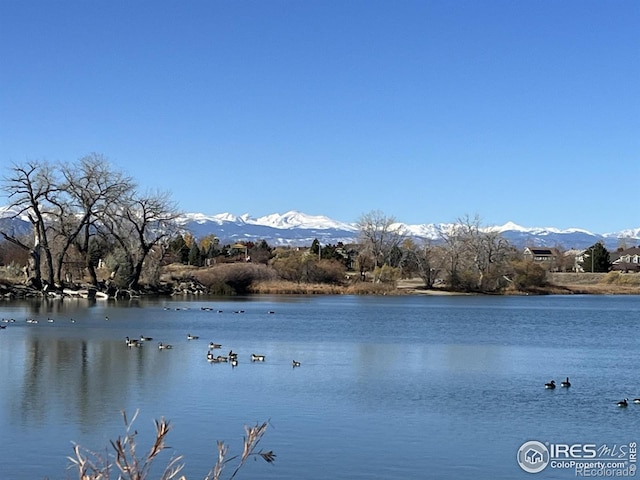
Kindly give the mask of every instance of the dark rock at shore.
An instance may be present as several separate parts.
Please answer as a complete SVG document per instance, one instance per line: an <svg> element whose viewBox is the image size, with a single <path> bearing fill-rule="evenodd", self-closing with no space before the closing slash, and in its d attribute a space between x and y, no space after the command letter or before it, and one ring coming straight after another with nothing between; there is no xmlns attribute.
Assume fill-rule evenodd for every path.
<svg viewBox="0 0 640 480"><path fill-rule="evenodd" d="M112 284L102 284L95 286L86 284L80 285L69 285L53 287L46 286L42 290L25 284L16 284L0 283L0 299L10 300L36 298L77 298L100 299L124 299L145 296L201 295L208 293L208 289L203 285L195 280L185 280L180 282L170 283L164 283L154 286L146 285L136 290L119 288Z"/></svg>

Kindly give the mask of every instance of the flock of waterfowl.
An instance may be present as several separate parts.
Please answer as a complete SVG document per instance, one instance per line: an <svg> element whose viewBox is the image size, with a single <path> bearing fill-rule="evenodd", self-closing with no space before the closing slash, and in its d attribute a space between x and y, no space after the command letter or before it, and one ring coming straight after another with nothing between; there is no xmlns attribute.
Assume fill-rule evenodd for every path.
<svg viewBox="0 0 640 480"><path fill-rule="evenodd" d="M206 356L207 360L211 363L229 363L235 368L238 364L238 354L231 349L227 355L216 355L211 351L213 350L222 348L222 344L211 342L208 345L208 350ZM141 347L147 342L153 341L153 337L146 337L141 335L139 339L134 339L127 336L125 339L125 345L131 348L136 347ZM250 358L252 362L264 362L266 358L265 355L252 353ZM162 350L167 349L172 349L173 345L160 342L158 344L158 349ZM186 337L187 340L199 340L199 336L188 333ZM293 369L301 366L301 362L294 359L292 362Z"/></svg>
<svg viewBox="0 0 640 480"><path fill-rule="evenodd" d="M211 350L221 349L223 345L219 343L211 342L208 345L208 350L206 356L207 361L211 363L230 363L232 367L238 366L238 354L231 349L227 355L215 355ZM141 335L139 339L133 339L127 336L125 342L128 347L142 347L145 342L153 341L153 338ZM264 362L266 358L263 354L252 353L250 358L252 362ZM172 349L174 345L158 342L158 349L163 350L168 349ZM197 336L187 332L186 339L190 341L201 339ZM293 368L300 367L302 362L293 359L291 363ZM210 311L214 311L214 309L209 307L201 307L201 310ZM236 310L232 313L240 314L246 312L243 310ZM274 311L268 311L267 314L274 314ZM169 308L164 306L164 310L172 310ZM217 313L222 313L222 310L217 310ZM181 310L181 308L177 308L174 310Z"/></svg>
<svg viewBox="0 0 640 480"><path fill-rule="evenodd" d="M617 403L617 407L627 407L629 403L629 398L625 398ZM551 381L545 384L545 389L556 389L556 384L555 380L551 380ZM561 388L567 388L571 387L571 383L568 376L565 380L561 382ZM634 404L640 404L640 398L634 398L633 401Z"/></svg>
<svg viewBox="0 0 640 480"><path fill-rule="evenodd" d="M231 349L227 355L214 355L213 350L222 348L222 344L211 342L208 345L208 350L206 356L208 362L213 363L229 363L235 368L238 364L238 354ZM152 337L142 335L138 338L132 338L128 336L125 339L126 346L130 348L137 347L141 347L146 343L153 341ZM252 362L264 362L266 358L263 354L252 353L250 358ZM156 345L159 350L164 350L173 349L173 345L161 342ZM188 333L186 339L190 341L199 339L199 336ZM6 324L17 322L12 318L8 319L2 318L0 323ZM24 321L29 324L36 324L40 322L36 319L28 318ZM294 359L291 364L293 368L300 367L302 363ZM207 307L201 307L202 310L212 311L214 309ZM47 323L54 323L54 319L48 318ZM244 313L244 310L237 310L232 313ZM7 325L0 325L1 329L5 329ZM269 314L274 314L274 311L268 311ZM105 315L105 320L108 321L109 317ZM72 319L70 319L71 324L76 322ZM164 310L171 310L165 306ZM217 310L218 313L222 313L222 310ZM181 310L181 308L177 308L174 310Z"/></svg>
<svg viewBox="0 0 640 480"><path fill-rule="evenodd" d="M16 323L16 320L13 318L1 318L0 322L6 324L12 323ZM40 323L38 319L31 318L27 318L26 320L25 318L25 323L30 324L36 324ZM47 323L53 323L56 321L55 320L49 317L48 319L47 317ZM4 329L8 326L6 325L0 325L0 329ZM69 321L71 323L75 323L75 320L71 318Z"/></svg>

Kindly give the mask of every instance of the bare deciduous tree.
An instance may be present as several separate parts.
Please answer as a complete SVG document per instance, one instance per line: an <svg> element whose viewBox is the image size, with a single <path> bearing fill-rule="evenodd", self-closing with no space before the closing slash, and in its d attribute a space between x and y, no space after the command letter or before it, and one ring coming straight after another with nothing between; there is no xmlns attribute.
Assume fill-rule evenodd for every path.
<svg viewBox="0 0 640 480"><path fill-rule="evenodd" d="M506 270L512 249L509 243L499 232L488 229L482 227L478 215L473 218L466 216L460 219L442 235L444 241L447 258L447 268L450 287L483 291L492 291L500 288L500 280Z"/></svg>
<svg viewBox="0 0 640 480"><path fill-rule="evenodd" d="M451 288L456 289L460 288L461 284L461 276L463 256L465 248L465 244L458 225L453 225L446 228L440 228L440 235L443 242L443 246L445 254L444 266L443 268L446 275L446 282Z"/></svg>
<svg viewBox="0 0 640 480"><path fill-rule="evenodd" d="M410 239L404 242L403 247L405 254L405 261L410 263L415 272L424 282L425 288L429 289L433 288L434 284L442 269L445 257L442 247L435 245L433 241L426 239L418 243Z"/></svg>
<svg viewBox="0 0 640 480"><path fill-rule="evenodd" d="M48 198L56 193L57 187L53 168L47 162L29 161L22 165L14 164L11 170L11 174L3 179L3 190L7 193L11 203L9 207L15 210L15 217L26 214L33 227L34 238L33 245L30 247L6 232L2 232L2 236L7 240L20 247L29 250L30 259L28 267L28 282L37 288L42 288L42 251L44 251L47 274L47 281L49 285L53 284L54 278L52 255L49 243L47 224L45 218L47 214Z"/></svg>
<svg viewBox="0 0 640 480"><path fill-rule="evenodd" d="M126 285L137 289L145 261L154 247L159 246L164 239L175 232L174 221L178 214L167 194L139 195L132 180L119 171L112 169L104 157L94 153L81 158L78 162L53 166L44 162L30 162L12 167L10 175L4 179L2 187L9 197L15 216L26 215L33 226L33 245L10 232L2 231L0 235L13 244L29 252L28 281L39 289L43 284L42 270L46 266L46 284L62 283L64 265L84 265L80 273L86 272L95 286L98 282L96 271L96 253L108 245L119 245L123 254L122 272L128 271ZM164 250L160 248L153 257L154 261L160 261Z"/></svg>
<svg viewBox="0 0 640 480"><path fill-rule="evenodd" d="M380 211L376 210L362 215L357 223L360 233L361 240L363 247L362 253L368 253L371 257L375 268L386 264L391 266L391 257L393 252L399 248L406 236L405 228L397 223L394 217L385 215Z"/></svg>
<svg viewBox="0 0 640 480"><path fill-rule="evenodd" d="M102 218L107 205L118 203L120 198L127 195L134 187L133 181L122 173L111 168L106 158L99 154L93 153L82 158L76 163L63 164L60 168L62 179L55 195L50 195L48 199L51 205L51 228L55 233L59 243L55 258L56 269L55 274L57 281L62 282L62 271L67 260L69 249L74 245L82 258L84 266L92 284L97 286L98 280L95 268L95 260L92 255L95 245L94 239L98 231L97 224Z"/></svg>
<svg viewBox="0 0 640 480"><path fill-rule="evenodd" d="M119 267L124 271L119 272L125 286L131 289L138 289L144 263L152 249L161 242L169 240L177 231L177 226L175 222L179 214L168 193L157 193L140 195L135 192L129 198L123 199L117 204L112 205L107 208L103 224L121 248L124 264Z"/></svg>

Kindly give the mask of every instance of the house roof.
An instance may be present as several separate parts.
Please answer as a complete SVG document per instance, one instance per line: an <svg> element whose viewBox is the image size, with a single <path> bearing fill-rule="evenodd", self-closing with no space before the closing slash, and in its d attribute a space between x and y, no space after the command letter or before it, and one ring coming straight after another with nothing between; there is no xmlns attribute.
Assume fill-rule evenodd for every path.
<svg viewBox="0 0 640 480"><path fill-rule="evenodd" d="M554 253L551 249L545 248L526 247L525 252L526 253L527 249L531 254L536 255L554 255Z"/></svg>
<svg viewBox="0 0 640 480"><path fill-rule="evenodd" d="M629 255L632 256L636 255L640 255L640 247L631 247L633 248L628 248L621 251L613 252L610 253L610 260L613 262L619 259L620 257Z"/></svg>

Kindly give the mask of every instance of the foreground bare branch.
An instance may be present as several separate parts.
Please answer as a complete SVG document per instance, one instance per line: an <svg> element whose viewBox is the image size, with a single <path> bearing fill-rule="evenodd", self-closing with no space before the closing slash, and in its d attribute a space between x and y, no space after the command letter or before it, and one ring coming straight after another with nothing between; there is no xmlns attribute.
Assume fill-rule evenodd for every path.
<svg viewBox="0 0 640 480"><path fill-rule="evenodd" d="M156 434L152 446L146 454L141 457L137 452L136 431L132 427L139 413L137 409L134 415L129 421L126 412L122 412L124 422L126 430L125 435L109 442L114 453L107 452L103 455L86 449L74 443L74 456L67 457L71 463L70 468L77 469L79 480L110 480L112 476L118 480L148 480L152 464L163 450L167 449L166 438L171 429L170 423L163 418L155 421ZM245 426L246 436L243 437L243 449L242 454L228 457L229 447L222 441L217 441L217 457L214 465L205 477L205 480L221 480L226 465L235 460L239 461L228 479L232 480L249 458L261 458L268 463L274 463L276 455L271 451L256 450L267 429L268 421L251 427ZM182 463L183 455L171 457L158 480L187 480L185 476L177 477L185 465Z"/></svg>

